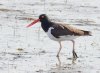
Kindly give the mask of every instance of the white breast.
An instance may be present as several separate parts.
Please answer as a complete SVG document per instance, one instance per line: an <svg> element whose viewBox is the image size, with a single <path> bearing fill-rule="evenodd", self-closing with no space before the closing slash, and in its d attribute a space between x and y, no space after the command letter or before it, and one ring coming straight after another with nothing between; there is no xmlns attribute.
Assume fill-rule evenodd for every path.
<svg viewBox="0 0 100 73"><path fill-rule="evenodd" d="M51 30L55 28L51 27L50 27L47 32L47 36L48 35L50 39L57 41L58 41L58 39L54 37L51 33Z"/></svg>

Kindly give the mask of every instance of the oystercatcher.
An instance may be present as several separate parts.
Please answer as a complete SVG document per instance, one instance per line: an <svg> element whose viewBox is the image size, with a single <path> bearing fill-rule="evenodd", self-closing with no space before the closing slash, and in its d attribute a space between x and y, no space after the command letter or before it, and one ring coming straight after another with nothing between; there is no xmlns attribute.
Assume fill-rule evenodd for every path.
<svg viewBox="0 0 100 73"><path fill-rule="evenodd" d="M78 58L78 57L75 51L75 43L74 39L81 36L91 36L91 32L89 31L87 31L75 28L75 27L70 26L67 24L60 23L56 23L51 21L50 20L47 16L46 14L42 14L38 17L40 18L34 21L26 27L29 27L38 22L39 20L41 23L42 29L46 32L50 39L54 40L59 42L60 46L59 50L57 54L57 57L59 57L59 53L60 53L62 47L61 42L62 41L68 40L73 42L73 49L72 54L73 52L73 58L76 58L74 59Z"/></svg>

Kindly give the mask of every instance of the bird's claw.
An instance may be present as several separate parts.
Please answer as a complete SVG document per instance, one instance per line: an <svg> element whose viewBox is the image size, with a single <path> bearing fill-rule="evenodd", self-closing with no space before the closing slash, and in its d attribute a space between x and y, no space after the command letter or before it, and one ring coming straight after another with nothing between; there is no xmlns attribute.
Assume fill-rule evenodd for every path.
<svg viewBox="0 0 100 73"><path fill-rule="evenodd" d="M75 59L75 61L78 57L75 51L73 51L73 59Z"/></svg>
<svg viewBox="0 0 100 73"><path fill-rule="evenodd" d="M59 57L58 53L56 57Z"/></svg>

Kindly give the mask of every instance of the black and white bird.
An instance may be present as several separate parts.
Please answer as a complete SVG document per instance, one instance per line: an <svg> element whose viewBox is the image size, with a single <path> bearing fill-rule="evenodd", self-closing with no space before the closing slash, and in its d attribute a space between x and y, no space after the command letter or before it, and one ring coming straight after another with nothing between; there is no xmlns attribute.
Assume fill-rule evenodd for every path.
<svg viewBox="0 0 100 73"><path fill-rule="evenodd" d="M45 31L49 38L55 41L58 41L60 46L59 50L57 54L57 57L59 57L59 53L60 53L62 47L61 42L62 41L69 40L67 41L72 41L73 43L73 49L72 54L73 52L73 58L77 58L78 57L75 51L75 44L74 39L81 36L91 36L91 32L89 31L87 31L79 29L76 28L68 25L69 24L58 23L50 21L46 14L42 14L38 17L40 18L34 21L26 27L29 27L38 22L39 20L41 23L42 29Z"/></svg>

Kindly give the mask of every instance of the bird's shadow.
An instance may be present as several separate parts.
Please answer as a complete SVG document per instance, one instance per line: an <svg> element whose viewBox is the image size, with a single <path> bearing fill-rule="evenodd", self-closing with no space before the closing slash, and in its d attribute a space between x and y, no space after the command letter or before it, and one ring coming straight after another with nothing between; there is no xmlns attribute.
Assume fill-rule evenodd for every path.
<svg viewBox="0 0 100 73"><path fill-rule="evenodd" d="M62 67L61 57L60 59L60 57L56 57L58 61L58 63L56 63L56 65L58 68ZM72 65L76 64L76 60L78 59L72 58L72 64L71 62Z"/></svg>
<svg viewBox="0 0 100 73"><path fill-rule="evenodd" d="M57 57L57 61L56 66L55 68L52 68L47 72L52 73L73 73L73 70L75 70L74 67L77 66L74 60L75 59L72 59L72 63L68 64L70 63L65 64L60 60L63 60L59 57Z"/></svg>

